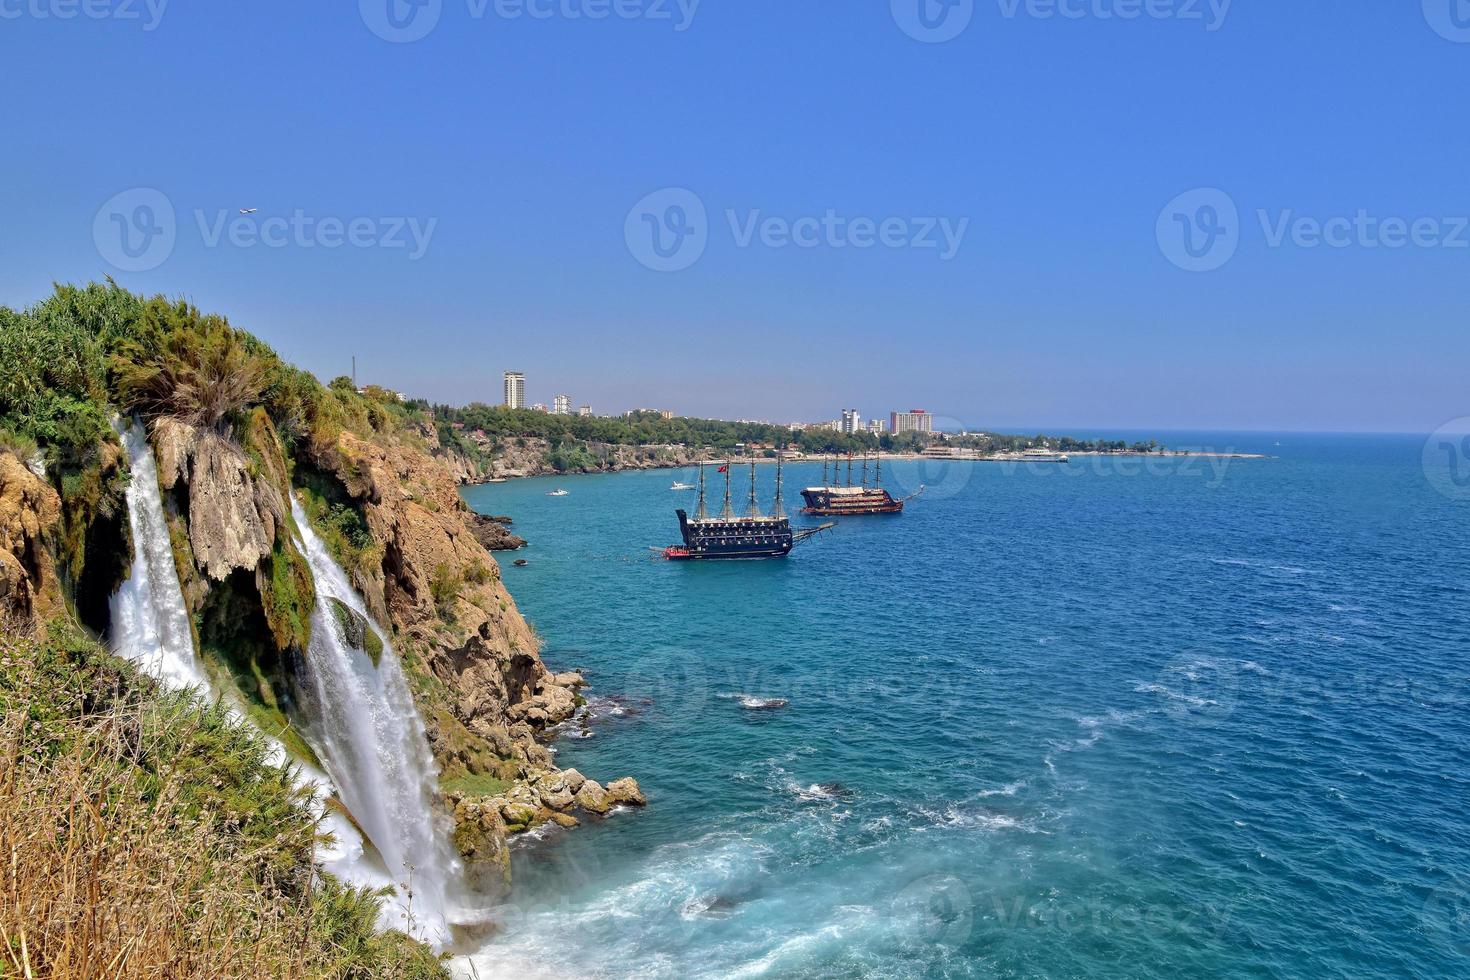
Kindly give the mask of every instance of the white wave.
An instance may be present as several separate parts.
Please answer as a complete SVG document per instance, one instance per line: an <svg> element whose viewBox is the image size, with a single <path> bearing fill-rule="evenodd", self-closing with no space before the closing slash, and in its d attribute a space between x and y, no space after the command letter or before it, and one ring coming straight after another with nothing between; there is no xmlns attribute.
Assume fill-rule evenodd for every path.
<svg viewBox="0 0 1470 980"><path fill-rule="evenodd" d="M995 789L991 789L980 791L977 795L983 798L999 796L1008 797L1015 796L1020 790L1028 785L1027 780L1019 780Z"/></svg>

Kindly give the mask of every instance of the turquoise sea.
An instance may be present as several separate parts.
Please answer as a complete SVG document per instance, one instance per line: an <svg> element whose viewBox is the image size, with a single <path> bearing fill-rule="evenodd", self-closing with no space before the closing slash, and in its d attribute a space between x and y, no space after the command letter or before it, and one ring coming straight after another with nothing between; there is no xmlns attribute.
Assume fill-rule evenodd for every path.
<svg viewBox="0 0 1470 980"><path fill-rule="evenodd" d="M1270 453L1269 460L1102 460L1077 457L1064 467L933 461L885 468L891 488L930 487L902 516L850 519L780 562L669 563L646 549L677 540L673 508L694 498L668 489L676 471L523 480L465 491L477 511L513 515L528 566L502 565L511 592L541 634L553 669L584 668L592 685L589 718L557 739L558 763L601 779L635 774L651 806L518 843L505 931L469 961L479 976L841 977L1470 976L1470 502L1426 462L1424 437L1167 433L1163 442ZM810 463L788 467L788 507L821 470ZM769 501L774 468L760 467L761 499ZM786 706L755 710L756 699L786 699Z"/></svg>

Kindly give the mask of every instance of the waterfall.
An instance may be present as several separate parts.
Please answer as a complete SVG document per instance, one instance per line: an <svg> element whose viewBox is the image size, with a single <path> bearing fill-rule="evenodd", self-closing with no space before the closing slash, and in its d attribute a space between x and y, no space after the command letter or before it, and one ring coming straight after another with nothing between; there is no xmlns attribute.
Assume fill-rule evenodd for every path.
<svg viewBox="0 0 1470 980"><path fill-rule="evenodd" d="M125 497L135 554L128 579L111 598L111 646L116 654L139 665L169 689L192 688L205 697L214 696L196 651L174 557L157 476L156 460L141 422L114 423L127 452L132 475ZM333 843L319 847L316 857L326 869L350 885L378 890L394 884L394 879L367 855L362 836L349 820L329 806L328 799L334 792L355 814L373 810L356 799L353 790L373 796L375 783L333 787L327 775L289 756L283 744L262 731L276 764L292 764L299 784L310 791L324 831L332 833ZM427 874L414 874L414 922L405 922L408 904L403 898L385 902L381 926L412 929L419 938L442 943L442 914L437 920L417 906L420 894L430 894L429 881L445 863L437 862ZM377 829L378 825L362 824L385 859L395 854L402 860L419 861L417 849L393 846ZM384 654L384 670L393 674L402 704L408 697L395 659ZM428 834L431 820L427 802L414 814L422 834ZM418 762L422 772L433 772L425 751L403 753ZM330 635L319 614L313 627L320 638ZM230 712L243 724L250 724L242 711L227 702ZM402 740L384 746L387 752L402 752ZM333 569L343 590L353 598L339 570ZM329 579L312 559L319 583ZM324 683L331 704L335 687ZM419 746L424 746L421 727L416 732ZM352 711L362 710L361 702L353 700ZM304 533L311 533L298 513ZM408 716L416 719L409 701ZM435 891L442 895L441 878ZM319 596L318 614L325 601Z"/></svg>
<svg viewBox="0 0 1470 980"><path fill-rule="evenodd" d="M316 605L312 618L312 639L304 660L300 708L305 720L304 732L326 768L342 804L379 853L391 879L399 884L394 897L385 903L385 924L408 931L438 947L448 943L449 891L457 879L459 866L446 832L446 818L436 812L437 773L428 742L396 653L312 528L298 502L292 498L292 512L316 586ZM376 665L360 643L352 643L348 629L331 604L334 599L361 617L384 645Z"/></svg>
<svg viewBox="0 0 1470 980"><path fill-rule="evenodd" d="M130 462L131 477L125 495L135 555L129 577L110 600L112 649L120 656L137 664L170 688L190 687L207 690L209 684L197 656L163 508L155 458L144 427L140 422L119 423L115 423Z"/></svg>

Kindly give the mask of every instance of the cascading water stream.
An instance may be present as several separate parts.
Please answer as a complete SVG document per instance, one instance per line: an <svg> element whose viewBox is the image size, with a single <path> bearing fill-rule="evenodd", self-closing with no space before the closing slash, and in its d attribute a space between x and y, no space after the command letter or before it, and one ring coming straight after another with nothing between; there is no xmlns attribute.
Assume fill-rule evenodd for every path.
<svg viewBox="0 0 1470 980"><path fill-rule="evenodd" d="M168 687L208 689L208 682L195 651L190 623L179 580L157 476L156 460L141 422L115 423L129 460L131 476L125 495L135 555L129 577L110 600L112 649L120 656L136 663Z"/></svg>
<svg viewBox="0 0 1470 980"><path fill-rule="evenodd" d="M215 696L195 649L190 622L179 579L157 476L156 460L142 423L117 421L115 425L129 458L131 479L125 494L135 557L127 580L111 598L111 646L116 654L139 665L169 690L191 688L207 699ZM261 733L273 747L277 763L294 765L301 785L310 790L325 830L334 836L334 844L318 848L317 858L326 869L348 884L375 890L394 884L394 879L368 860L360 832L344 817L325 803L334 792L345 801L350 795L339 786L334 790L325 774L291 757L278 740ZM385 903L381 925L404 928L405 901ZM415 908L418 937L434 942L443 930ZM425 827L431 822L426 808L417 815ZM242 712L230 709L239 721L249 724ZM424 879L415 877L416 893ZM330 632L318 626L318 636ZM378 847L385 856L391 851Z"/></svg>
<svg viewBox="0 0 1470 980"><path fill-rule="evenodd" d="M396 897L385 904L385 924L408 931L439 947L449 942L449 892L458 878L458 865L444 828L445 819L436 813L437 772L423 727L397 657L383 632L375 625L346 576L326 550L297 501L292 498L292 511L316 585L316 605L312 618L312 639L305 658L301 710L305 717L305 733L326 768L343 805L380 854L390 878L398 884ZM361 645L349 641L347 628L332 605L333 599L361 617L384 645L376 665Z"/></svg>

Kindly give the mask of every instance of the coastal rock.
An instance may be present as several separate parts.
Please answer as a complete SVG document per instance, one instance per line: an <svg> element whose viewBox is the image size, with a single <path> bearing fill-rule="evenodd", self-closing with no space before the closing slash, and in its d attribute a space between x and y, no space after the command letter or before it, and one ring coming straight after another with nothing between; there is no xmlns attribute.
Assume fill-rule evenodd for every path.
<svg viewBox="0 0 1470 980"><path fill-rule="evenodd" d="M554 810L564 810L572 805L574 798L574 794L567 784L563 774L557 773L553 776L544 777L536 786L539 798L544 807Z"/></svg>
<svg viewBox="0 0 1470 980"><path fill-rule="evenodd" d="M509 889L511 877L506 823L502 816L500 802L494 798L462 798L454 803L455 830L453 840L462 858L467 884L479 894L496 897L503 896Z"/></svg>
<svg viewBox="0 0 1470 980"><path fill-rule="evenodd" d="M635 806L645 806L647 801L636 780L631 777L623 777L608 784L606 788L607 799L610 805L625 804Z"/></svg>
<svg viewBox="0 0 1470 980"><path fill-rule="evenodd" d="M586 780L578 790L575 797L576 804L586 811L597 814L606 814L612 807L613 803L610 799L607 791L598 783L592 780Z"/></svg>
<svg viewBox="0 0 1470 980"><path fill-rule="evenodd" d="M558 673L554 676L553 681L558 686L566 688L578 688L586 686L586 680L580 672L573 671L569 672Z"/></svg>
<svg viewBox="0 0 1470 980"><path fill-rule="evenodd" d="M505 526L509 521L471 513L469 517L474 535L481 545L490 551L511 551L526 547L527 541L511 533Z"/></svg>
<svg viewBox="0 0 1470 980"><path fill-rule="evenodd" d="M518 721L523 721L537 728L545 728L570 718L576 711L576 696L567 688L551 683L547 683L538 687L529 700L510 707L508 717Z"/></svg>
<svg viewBox="0 0 1470 980"><path fill-rule="evenodd" d="M529 826L535 819L538 807L533 804L514 800L503 800L500 804L500 812L503 819L508 828L523 829Z"/></svg>
<svg viewBox="0 0 1470 980"><path fill-rule="evenodd" d="M48 543L60 523L61 515L60 499L53 489L34 474L25 462L11 452L0 450L0 620L28 623L43 617L60 603L60 590L53 558Z"/></svg>

